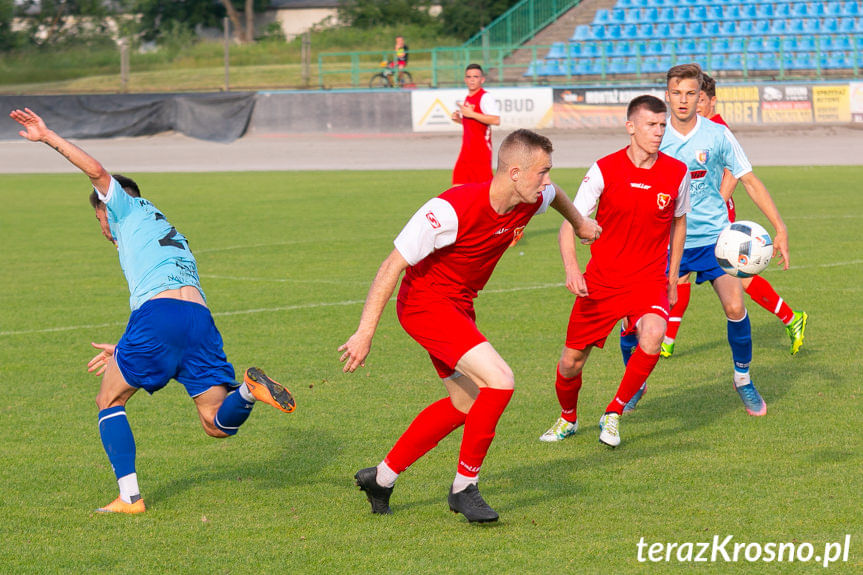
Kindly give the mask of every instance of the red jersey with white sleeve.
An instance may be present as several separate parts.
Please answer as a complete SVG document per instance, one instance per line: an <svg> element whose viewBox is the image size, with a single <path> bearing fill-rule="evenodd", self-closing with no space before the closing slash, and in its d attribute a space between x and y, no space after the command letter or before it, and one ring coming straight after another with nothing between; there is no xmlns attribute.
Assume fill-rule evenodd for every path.
<svg viewBox="0 0 863 575"><path fill-rule="evenodd" d="M649 282L666 283L668 249L673 218L690 212L688 169L684 163L660 152L652 167L645 169L636 167L627 155L627 147L597 161L588 171L575 197L574 204L581 214L588 215L598 206L595 220L602 226L603 234L591 245L591 258L586 268L585 279L591 285L614 289L638 287Z"/></svg>
<svg viewBox="0 0 863 575"><path fill-rule="evenodd" d="M484 182L492 179L492 156L491 125L483 123L475 119L462 117L463 136L461 149L454 168L452 184L462 184ZM474 111L482 114L499 116L500 112L496 100L487 92L481 88L475 94L467 96L464 102L474 106Z"/></svg>
<svg viewBox="0 0 863 575"><path fill-rule="evenodd" d="M491 181L478 184L471 184L455 187L430 200L417 211L394 241L395 247L410 265L401 284L398 300L403 302L431 291L437 298L444 297L469 305L485 285L497 263L516 235L520 234L533 215L546 211L555 194L555 186L549 185L543 191L541 199L532 204L520 203L505 214L499 214L492 208L489 196Z"/></svg>
<svg viewBox="0 0 863 575"><path fill-rule="evenodd" d="M729 197L726 201L726 206L728 212L729 222L733 223L736 219L736 210L734 202L732 197ZM717 113L710 118L711 121L717 123L726 127L730 129L730 128L721 115Z"/></svg>

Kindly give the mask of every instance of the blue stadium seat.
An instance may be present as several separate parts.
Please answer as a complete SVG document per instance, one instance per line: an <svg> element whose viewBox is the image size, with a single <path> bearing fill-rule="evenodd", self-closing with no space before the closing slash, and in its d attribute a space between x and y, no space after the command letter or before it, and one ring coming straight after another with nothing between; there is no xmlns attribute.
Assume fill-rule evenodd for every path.
<svg viewBox="0 0 863 575"><path fill-rule="evenodd" d="M657 20L659 22L674 22L674 12L673 8L667 7L663 7L659 9Z"/></svg>
<svg viewBox="0 0 863 575"><path fill-rule="evenodd" d="M634 51L632 43L628 41L619 41L614 43L610 53L614 56L629 56L633 55Z"/></svg>
<svg viewBox="0 0 863 575"><path fill-rule="evenodd" d="M739 37L733 37L729 39L730 46L729 53L743 53L745 46L746 38L738 36Z"/></svg>
<svg viewBox="0 0 863 575"><path fill-rule="evenodd" d="M627 12L631 11L628 9L615 8L610 11L610 22L621 23L625 21Z"/></svg>
<svg viewBox="0 0 863 575"><path fill-rule="evenodd" d="M539 64L539 60L534 60L529 63L527 70L526 70L523 75L524 77L533 76L535 71L537 70Z"/></svg>
<svg viewBox="0 0 863 575"><path fill-rule="evenodd" d="M804 33L804 21L801 19L793 18L788 21L786 32L792 34L800 34Z"/></svg>
<svg viewBox="0 0 863 575"><path fill-rule="evenodd" d="M767 23L767 21L756 21L744 19L737 21L737 35L745 36L749 36L755 34L756 23L760 23L762 22Z"/></svg>
<svg viewBox="0 0 863 575"><path fill-rule="evenodd" d="M860 15L860 8L857 1L852 1L843 3L842 8L842 15L852 17Z"/></svg>
<svg viewBox="0 0 863 575"><path fill-rule="evenodd" d="M776 20L771 20L769 31L769 33L774 34L784 34L788 31L787 28L787 20L778 19Z"/></svg>
<svg viewBox="0 0 863 575"><path fill-rule="evenodd" d="M723 13L724 20L739 20L745 17L741 13L741 7L737 4L731 4L724 8Z"/></svg>
<svg viewBox="0 0 863 575"><path fill-rule="evenodd" d="M774 14L774 4L770 3L761 3L756 5L756 13L754 17L762 19L768 19L773 18Z"/></svg>
<svg viewBox="0 0 863 575"><path fill-rule="evenodd" d="M844 52L827 52L821 54L821 67L825 69L841 69L850 68L851 66L848 62Z"/></svg>
<svg viewBox="0 0 863 575"><path fill-rule="evenodd" d="M597 10L592 23L595 24L603 24L608 23L611 19L609 10L604 9Z"/></svg>
<svg viewBox="0 0 863 575"><path fill-rule="evenodd" d="M697 20L702 21L707 20L707 7L703 5L695 5L691 11L692 17Z"/></svg>
<svg viewBox="0 0 863 575"><path fill-rule="evenodd" d="M820 19L816 18L806 18L802 20L803 29L803 33L808 34L815 34L819 32L820 28Z"/></svg>
<svg viewBox="0 0 863 575"><path fill-rule="evenodd" d="M857 19L852 17L848 17L842 18L839 21L838 31L841 33L850 33L854 32L857 26Z"/></svg>
<svg viewBox="0 0 863 575"><path fill-rule="evenodd" d="M793 69L801 70L808 69L814 69L816 66L811 52L800 52L795 54L794 53L794 58Z"/></svg>
<svg viewBox="0 0 863 575"><path fill-rule="evenodd" d="M816 49L816 38L813 36L802 36L797 38L797 51L799 52L812 51Z"/></svg>
<svg viewBox="0 0 863 575"><path fill-rule="evenodd" d="M707 20L715 21L719 21L723 20L724 11L722 5L712 5L708 7L706 17Z"/></svg>
<svg viewBox="0 0 863 575"><path fill-rule="evenodd" d="M758 11L758 5L754 4L744 4L740 6L740 19L754 19L759 18Z"/></svg>
<svg viewBox="0 0 863 575"><path fill-rule="evenodd" d="M786 18L786 19L791 17L791 11L789 3L775 3L774 6L773 18Z"/></svg>
<svg viewBox="0 0 863 575"><path fill-rule="evenodd" d="M726 20L719 23L719 26L717 35L726 36L735 36L738 32L737 22L733 20Z"/></svg>
<svg viewBox="0 0 863 575"><path fill-rule="evenodd" d="M854 43L852 37L848 35L842 35L834 37L833 48L835 50L850 51L855 49Z"/></svg>
<svg viewBox="0 0 863 575"><path fill-rule="evenodd" d="M858 33L863 33L863 17L859 17L861 18L857 18L857 24L856 22L855 32Z"/></svg>
<svg viewBox="0 0 863 575"><path fill-rule="evenodd" d="M617 0L616 7L619 8L624 8L637 7L639 4L639 0Z"/></svg>
<svg viewBox="0 0 863 575"><path fill-rule="evenodd" d="M746 53L757 53L766 51L764 43L764 37L752 37L746 45Z"/></svg>
<svg viewBox="0 0 863 575"><path fill-rule="evenodd" d="M719 22L715 21L707 21L703 23L704 31L704 35L714 37L720 34L720 27Z"/></svg>
<svg viewBox="0 0 863 575"><path fill-rule="evenodd" d="M568 58L579 58L582 54L583 48L583 44L579 42L572 42L568 44L567 52Z"/></svg>
<svg viewBox="0 0 863 575"><path fill-rule="evenodd" d="M590 38L590 27L586 25L578 25L575 30L572 37L569 39L572 41L579 41L586 40Z"/></svg>
<svg viewBox="0 0 863 575"><path fill-rule="evenodd" d="M663 54L664 44L661 40L651 40L644 44L643 54L657 56Z"/></svg>
<svg viewBox="0 0 863 575"><path fill-rule="evenodd" d="M675 8L674 13L674 22L687 22L691 20L691 12L690 7L685 6Z"/></svg>
<svg viewBox="0 0 863 575"><path fill-rule="evenodd" d="M825 15L830 16L840 16L843 10L842 5L838 2L825 2Z"/></svg>
<svg viewBox="0 0 863 575"><path fill-rule="evenodd" d="M826 18L822 20L821 33L834 33L838 31L838 20L835 18Z"/></svg>
<svg viewBox="0 0 863 575"><path fill-rule="evenodd" d="M809 8L808 12L810 17L819 17L824 16L825 12L825 2L814 2Z"/></svg>
<svg viewBox="0 0 863 575"><path fill-rule="evenodd" d="M804 2L794 2L792 6L791 15L796 18L804 18L808 16L808 4Z"/></svg>
<svg viewBox="0 0 863 575"><path fill-rule="evenodd" d="M602 40L606 38L606 30L605 25L590 25L590 38L597 40Z"/></svg>
<svg viewBox="0 0 863 575"><path fill-rule="evenodd" d="M552 44L548 52L545 57L547 59L557 59L566 58L567 54L567 48L564 42L556 42Z"/></svg>
<svg viewBox="0 0 863 575"><path fill-rule="evenodd" d="M749 53L747 56L747 66L748 70L758 71L771 70L779 69L779 64L776 55L772 53Z"/></svg>
<svg viewBox="0 0 863 575"><path fill-rule="evenodd" d="M666 22L656 24L655 29L655 33L657 38L669 38L671 33L671 24Z"/></svg>
<svg viewBox="0 0 863 575"><path fill-rule="evenodd" d="M776 53L780 52L781 48L781 38L778 36L769 36L764 38L764 46L767 51Z"/></svg>
<svg viewBox="0 0 863 575"><path fill-rule="evenodd" d="M703 22L697 21L689 24L687 28L687 37L701 37L706 35L705 27Z"/></svg>
<svg viewBox="0 0 863 575"><path fill-rule="evenodd" d="M606 24L605 27L606 34L606 38L615 40L622 38L622 30L620 24Z"/></svg>
<svg viewBox="0 0 863 575"><path fill-rule="evenodd" d="M715 70L722 71L734 71L743 69L742 55L739 53L734 53L732 54L728 54L717 58L712 62L712 66Z"/></svg>
<svg viewBox="0 0 863 575"><path fill-rule="evenodd" d="M637 26L636 37L640 39L648 39L656 37L656 32L655 28L653 24L642 24Z"/></svg>
<svg viewBox="0 0 863 575"><path fill-rule="evenodd" d="M582 55L587 58L595 58L601 55L601 48L599 42L585 42L582 47Z"/></svg>
<svg viewBox="0 0 863 575"><path fill-rule="evenodd" d="M796 36L786 36L782 38L781 45L782 50L785 54L789 53L798 51L797 38Z"/></svg>
<svg viewBox="0 0 863 575"><path fill-rule="evenodd" d="M712 39L711 43L710 48L711 53L715 55L718 54L725 54L730 52L730 43L729 38L720 38Z"/></svg>
<svg viewBox="0 0 863 575"><path fill-rule="evenodd" d="M635 24L625 24L622 29L621 36L622 38L635 39L638 34L638 26Z"/></svg>
<svg viewBox="0 0 863 575"><path fill-rule="evenodd" d="M710 46L710 38L700 38L693 41L693 48L695 48L691 51L695 54L707 54L709 50Z"/></svg>
<svg viewBox="0 0 863 575"><path fill-rule="evenodd" d="M641 22L641 13L640 9L631 8L624 11L624 14L622 20L624 23L631 24L637 24Z"/></svg>

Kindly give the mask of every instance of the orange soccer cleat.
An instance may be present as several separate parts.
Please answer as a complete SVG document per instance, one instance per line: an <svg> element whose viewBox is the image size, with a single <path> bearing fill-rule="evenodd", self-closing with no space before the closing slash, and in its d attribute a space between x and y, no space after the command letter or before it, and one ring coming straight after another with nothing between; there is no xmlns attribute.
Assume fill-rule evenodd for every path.
<svg viewBox="0 0 863 575"><path fill-rule="evenodd" d="M133 503L127 503L118 496L116 499L104 507L97 509L98 512L107 513L118 513L135 514L144 513L146 509L143 499L139 499Z"/></svg>
<svg viewBox="0 0 863 575"><path fill-rule="evenodd" d="M284 412L289 413L293 412L295 408L295 401L290 392L283 386L271 379L260 368L252 367L246 370L244 377L244 381L255 398L271 405Z"/></svg>

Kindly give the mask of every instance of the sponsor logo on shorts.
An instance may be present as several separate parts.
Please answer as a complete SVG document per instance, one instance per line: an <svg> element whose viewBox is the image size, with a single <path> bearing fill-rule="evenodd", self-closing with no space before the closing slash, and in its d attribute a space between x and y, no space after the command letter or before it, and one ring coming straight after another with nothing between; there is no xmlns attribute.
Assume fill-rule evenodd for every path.
<svg viewBox="0 0 863 575"><path fill-rule="evenodd" d="M670 203L671 198L670 194L662 193L657 193L657 205L660 210L664 210Z"/></svg>
<svg viewBox="0 0 863 575"><path fill-rule="evenodd" d="M433 229L437 229L441 227L440 223L435 216L432 211L429 211L429 212L425 214L426 219L428 220L431 225Z"/></svg>

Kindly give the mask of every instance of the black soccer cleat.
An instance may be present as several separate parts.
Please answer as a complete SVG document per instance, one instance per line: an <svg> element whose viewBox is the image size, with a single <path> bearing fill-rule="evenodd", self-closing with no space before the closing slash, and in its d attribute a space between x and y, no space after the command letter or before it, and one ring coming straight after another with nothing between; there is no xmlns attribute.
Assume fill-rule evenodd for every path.
<svg viewBox="0 0 863 575"><path fill-rule="evenodd" d="M373 514L393 514L389 504L389 500L393 491L393 487L384 487L379 485L376 480L377 470L376 466L359 470L355 475L356 485L365 493L367 498L371 505L371 510Z"/></svg>
<svg viewBox="0 0 863 575"><path fill-rule="evenodd" d="M469 522L474 522L481 523L498 521L499 516L484 500L475 484L471 484L465 489L457 493L453 493L451 488L448 497L448 501L451 511L457 513L462 513Z"/></svg>

